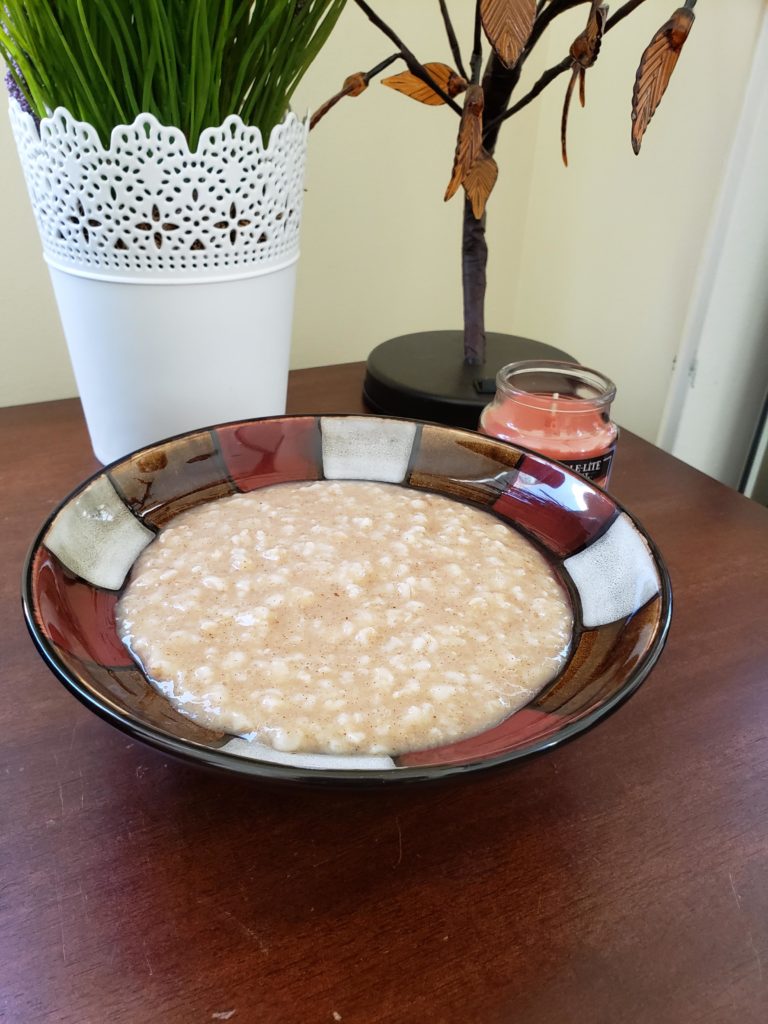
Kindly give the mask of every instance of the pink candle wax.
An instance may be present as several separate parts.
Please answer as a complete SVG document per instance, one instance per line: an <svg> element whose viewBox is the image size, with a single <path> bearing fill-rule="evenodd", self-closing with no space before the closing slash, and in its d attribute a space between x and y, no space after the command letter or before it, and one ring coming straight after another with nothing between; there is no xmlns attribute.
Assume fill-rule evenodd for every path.
<svg viewBox="0 0 768 1024"><path fill-rule="evenodd" d="M504 367L497 376L497 392L493 403L483 411L480 421L480 431L520 445L567 465L603 486L607 484L618 432L609 415L610 404L615 394L615 386L603 375L575 364L552 362L526 362Z"/></svg>

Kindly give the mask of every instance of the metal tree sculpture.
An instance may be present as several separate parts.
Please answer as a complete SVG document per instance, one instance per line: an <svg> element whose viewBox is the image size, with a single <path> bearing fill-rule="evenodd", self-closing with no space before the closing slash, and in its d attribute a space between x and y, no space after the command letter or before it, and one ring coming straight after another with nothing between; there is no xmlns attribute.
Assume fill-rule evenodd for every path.
<svg viewBox="0 0 768 1024"><path fill-rule="evenodd" d="M427 106L446 106L460 118L453 168L445 195L447 201L462 187L465 194L463 219L462 264L464 315L464 363L481 366L485 358L484 307L488 250L485 237L486 203L499 175L493 155L502 125L531 102L560 75L571 71L561 122L562 157L567 166L566 132L571 95L578 80L580 100L584 106L586 71L596 63L604 36L646 1L628 0L609 18L607 5L591 0L476 0L471 56L467 70L445 0L437 0L455 67L441 62L421 63L396 32L363 0L353 0L369 19L398 49L368 72L357 72L346 79L341 90L314 113L311 128L343 97L361 95L371 80L400 59L407 70L383 80L383 84ZM687 0L656 33L643 53L636 75L632 100L632 147L639 154L642 139L663 95L694 20L695 0ZM545 32L558 16L582 4L590 4L585 28L574 41L567 56L544 73L524 96L512 103L524 65ZM490 50L483 70L483 34ZM463 94L463 107L455 99Z"/></svg>

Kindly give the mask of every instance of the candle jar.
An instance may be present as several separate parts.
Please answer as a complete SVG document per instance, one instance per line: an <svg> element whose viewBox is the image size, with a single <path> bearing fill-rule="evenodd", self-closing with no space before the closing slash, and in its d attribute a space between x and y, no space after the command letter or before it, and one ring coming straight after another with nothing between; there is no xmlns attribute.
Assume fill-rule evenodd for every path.
<svg viewBox="0 0 768 1024"><path fill-rule="evenodd" d="M524 361L507 365L498 372L496 379L497 389L494 401L482 411L479 431L531 449L563 464L602 486L607 486L619 430L610 418L610 407L616 393L615 385L601 373L577 364L555 361Z"/></svg>

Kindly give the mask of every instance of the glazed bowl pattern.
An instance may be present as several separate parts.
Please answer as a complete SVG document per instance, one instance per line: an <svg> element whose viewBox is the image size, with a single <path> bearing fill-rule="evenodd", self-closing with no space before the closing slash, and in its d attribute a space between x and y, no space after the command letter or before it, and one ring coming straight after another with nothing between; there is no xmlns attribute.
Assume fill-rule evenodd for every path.
<svg viewBox="0 0 768 1024"><path fill-rule="evenodd" d="M241 774L302 781L385 782L435 778L510 762L539 753L587 730L631 694L651 670L664 646L672 610L668 574L652 541L633 517L605 492L561 466L535 454L467 430L376 416L297 416L232 423L188 433L141 450L99 471L63 502L43 526L32 547L24 572L23 601L28 626L40 653L65 686L95 712L132 736L184 759ZM202 503L277 483L320 479L374 480L419 491L428 490L482 508L522 532L545 553L570 594L575 615L571 653L562 671L524 708L487 731L448 745L390 757L290 754L204 728L175 711L131 659L115 630L115 606L136 557L177 514Z"/></svg>

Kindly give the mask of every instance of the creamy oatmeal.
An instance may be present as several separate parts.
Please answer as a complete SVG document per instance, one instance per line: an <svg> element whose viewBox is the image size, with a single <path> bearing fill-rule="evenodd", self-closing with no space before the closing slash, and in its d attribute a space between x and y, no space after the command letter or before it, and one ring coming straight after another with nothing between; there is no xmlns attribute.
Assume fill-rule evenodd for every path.
<svg viewBox="0 0 768 1024"><path fill-rule="evenodd" d="M489 514L440 496L380 483L319 481L275 486L202 505L174 519L140 557L118 606L118 632L156 685L182 713L217 730L257 738L279 750L336 753L394 753L440 745L487 729L529 701L561 668L571 639L572 617L568 598L542 555L524 537Z"/></svg>

